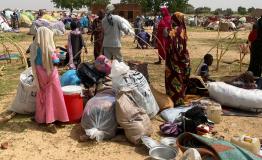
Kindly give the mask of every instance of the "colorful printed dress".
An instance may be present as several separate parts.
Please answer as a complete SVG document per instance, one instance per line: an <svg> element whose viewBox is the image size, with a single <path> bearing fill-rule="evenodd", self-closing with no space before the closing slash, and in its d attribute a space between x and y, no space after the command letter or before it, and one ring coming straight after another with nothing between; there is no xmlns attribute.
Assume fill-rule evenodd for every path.
<svg viewBox="0 0 262 160"><path fill-rule="evenodd" d="M177 26L171 30L169 34L169 49L166 56L165 82L166 84L166 92L171 98L176 106L185 104L184 103L184 99L190 74L190 63L189 54L187 48L187 38L186 29L184 21L183 14L177 12L172 16L172 20L173 26Z"/></svg>

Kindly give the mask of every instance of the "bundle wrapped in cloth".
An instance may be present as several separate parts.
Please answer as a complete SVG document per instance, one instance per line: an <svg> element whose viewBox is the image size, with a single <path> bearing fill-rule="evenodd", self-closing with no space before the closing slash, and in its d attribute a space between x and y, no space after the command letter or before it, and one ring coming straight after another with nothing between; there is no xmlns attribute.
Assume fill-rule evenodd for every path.
<svg viewBox="0 0 262 160"><path fill-rule="evenodd" d="M120 126L124 128L125 134L128 140L134 144L138 144L140 141L142 136L150 136L152 133L152 127L150 119L143 108L138 107L136 103L135 103L131 94L132 93L124 92L120 92L117 97L116 108L116 114L117 122L118 122Z"/></svg>

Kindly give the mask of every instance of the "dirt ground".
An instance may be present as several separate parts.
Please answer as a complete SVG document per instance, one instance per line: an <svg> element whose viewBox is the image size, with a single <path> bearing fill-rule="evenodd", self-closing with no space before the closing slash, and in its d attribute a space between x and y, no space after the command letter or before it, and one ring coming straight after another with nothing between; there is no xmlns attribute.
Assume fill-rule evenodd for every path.
<svg viewBox="0 0 262 160"><path fill-rule="evenodd" d="M81 143L78 142L79 136L83 133L79 124L66 125L64 128L59 128L57 134L50 134L45 131L45 127L37 124L31 121L29 116L19 115L6 124L0 124L0 143L8 142L8 149L4 150L0 150L0 160L59 160L80 160L84 159L101 160L123 160L139 160L150 159L148 156L148 151L143 145L139 146L133 146L127 141L121 132L112 140L99 143L92 141ZM160 91L164 92L164 65L158 66L153 64L157 59L156 50L151 49L145 50L141 50L135 49L136 45L133 43L133 39L129 37L124 37L122 42L123 46L122 50L125 60L141 60L149 63L149 71L151 84ZM215 125L215 129L221 135L228 139L235 135L244 134L257 137L262 138L262 118L232 117L224 117L222 123ZM189 29L189 38L188 47L192 61L193 72L203 56L216 42L217 33L200 29ZM229 75L233 74L235 75L239 74L238 64L228 65L222 63L219 72L212 71L214 76ZM4 96L0 102L0 112L4 112L11 103L16 93L14 89ZM223 59L229 61L231 61L239 58L239 52L236 44L228 52ZM152 120L154 130L153 139L160 139L159 126L162 122L159 116ZM25 49L31 42L31 36L24 36L19 42ZM85 59L92 60L92 54L93 52L89 36L85 36L87 41L89 54ZM65 45L67 36L56 37L56 44L61 45ZM248 34L248 31L238 33L238 40L244 42ZM230 32L220 33L224 37L230 34ZM216 49L210 52L215 56ZM249 61L247 56L245 62ZM215 69L215 63L212 68ZM228 38L225 42L230 41ZM27 31L25 28L23 31Z"/></svg>

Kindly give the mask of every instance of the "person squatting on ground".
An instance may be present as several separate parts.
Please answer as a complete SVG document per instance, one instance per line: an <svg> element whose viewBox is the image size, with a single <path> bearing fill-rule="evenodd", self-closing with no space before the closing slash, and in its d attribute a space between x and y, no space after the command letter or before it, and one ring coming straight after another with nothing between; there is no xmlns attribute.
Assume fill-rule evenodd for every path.
<svg viewBox="0 0 262 160"><path fill-rule="evenodd" d="M102 54L103 42L104 35L102 25L102 19L103 19L105 15L104 10L99 10L101 11L98 11L97 15L99 16L93 21L92 26L91 42L95 43L94 44L94 57L95 59L100 55Z"/></svg>
<svg viewBox="0 0 262 160"><path fill-rule="evenodd" d="M73 21L72 21L70 25L72 30L69 35L68 38L68 43L67 48L68 46L69 62L69 68L72 69L77 69L78 66L81 62L81 52L83 47L85 48L85 52L87 55L87 48L85 44L84 40L81 33L77 27L77 23Z"/></svg>
<svg viewBox="0 0 262 160"><path fill-rule="evenodd" d="M213 56L210 54L206 54L204 57L204 62L199 69L197 75L202 77L202 78L204 82L212 81L214 80L210 79L209 70L209 66L211 66L213 62Z"/></svg>
<svg viewBox="0 0 262 160"><path fill-rule="evenodd" d="M141 32L139 32L137 36L138 38L137 37L138 45L143 49L147 48L145 49L147 49L150 42L150 37L152 37L148 34L150 33L148 33L143 29L142 28Z"/></svg>
<svg viewBox="0 0 262 160"><path fill-rule="evenodd" d="M106 6L106 15L103 19L102 22L102 26L104 31L103 48L104 55L109 59L112 60L112 59L116 59L119 61L123 61L123 59L122 55L120 51L121 47L121 40L120 42L121 36L121 31L122 31L126 34L130 33L130 32L129 28L126 27L122 21L119 16L113 15L113 12L115 9L114 5L110 4Z"/></svg>
<svg viewBox="0 0 262 160"><path fill-rule="evenodd" d="M53 123L56 121L65 122L69 120L64 100L60 82L59 77L58 71L56 67L53 63L52 58L55 53L54 52L56 48L54 43L53 36L53 32L49 29L45 27L40 27L37 31L34 42L31 48L30 55L31 53L31 59L32 69L37 89L36 103L35 120L38 123L44 124L48 124L48 128L51 133L56 133L56 129Z"/></svg>
<svg viewBox="0 0 262 160"><path fill-rule="evenodd" d="M184 17L184 13L176 12L172 17L172 29L169 33L168 40L166 44L164 45L168 46L168 50L166 56L165 82L165 84L167 95L169 95L173 101L175 105L175 106L182 105L184 104L184 100L188 82L189 82L190 72L191 68L190 67L190 62L189 53L187 49L187 42L188 38L187 33ZM167 33L167 30L163 31ZM167 34L164 35L168 35L168 32Z"/></svg>

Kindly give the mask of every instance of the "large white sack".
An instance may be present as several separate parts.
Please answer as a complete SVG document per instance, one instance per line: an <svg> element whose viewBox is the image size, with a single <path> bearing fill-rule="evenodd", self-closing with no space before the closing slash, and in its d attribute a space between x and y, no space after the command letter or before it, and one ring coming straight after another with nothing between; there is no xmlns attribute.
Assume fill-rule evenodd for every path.
<svg viewBox="0 0 262 160"><path fill-rule="evenodd" d="M36 102L36 94L37 88L33 80L33 76L32 69L31 67L21 73L20 77L20 81L18 86L16 96L12 104L8 110L21 114L31 114L35 112Z"/></svg>
<svg viewBox="0 0 262 160"><path fill-rule="evenodd" d="M116 17L120 19L120 20L123 24L125 28L128 28L130 34L133 36L135 35L134 29L133 28L129 22L129 21L122 17L118 15L115 15ZM124 35L123 31L122 34L123 35Z"/></svg>
<svg viewBox="0 0 262 160"><path fill-rule="evenodd" d="M151 118L152 118L157 114L159 110L159 106L158 105L147 81L143 74L137 71L133 70L129 70L128 66L122 62L119 63L117 60L114 60L112 64L111 74L112 80L112 84L113 88L117 91L122 91L126 92L130 91L133 97L136 104L140 107L144 109L149 116Z"/></svg>
<svg viewBox="0 0 262 160"><path fill-rule="evenodd" d="M240 88L227 84L223 82L213 82L208 84L208 89L210 97L217 101L218 102L222 105L230 107L232 107L248 111L252 111L257 112L262 111L262 90L249 90Z"/></svg>

